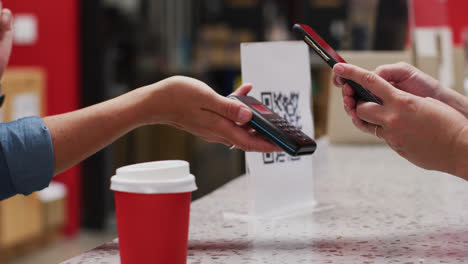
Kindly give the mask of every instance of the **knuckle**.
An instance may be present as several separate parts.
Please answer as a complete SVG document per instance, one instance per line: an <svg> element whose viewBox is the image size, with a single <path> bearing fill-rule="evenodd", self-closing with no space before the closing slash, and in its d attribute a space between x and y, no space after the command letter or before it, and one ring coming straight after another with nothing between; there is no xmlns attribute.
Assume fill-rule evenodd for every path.
<svg viewBox="0 0 468 264"><path fill-rule="evenodd" d="M357 117L362 119L364 116L366 112L363 108L362 106L356 108L356 113Z"/></svg>
<svg viewBox="0 0 468 264"><path fill-rule="evenodd" d="M362 80L362 84L366 86L370 86L376 83L377 77L377 75L371 72L367 72L363 75Z"/></svg>
<svg viewBox="0 0 468 264"><path fill-rule="evenodd" d="M226 105L224 109L225 112L224 115L231 118L235 118L239 109L239 107L234 100L230 100L232 101L225 103Z"/></svg>
<svg viewBox="0 0 468 264"><path fill-rule="evenodd" d="M419 106L416 102L415 100L411 99L410 98L407 102L407 111L411 113L417 113L419 110Z"/></svg>
<svg viewBox="0 0 468 264"><path fill-rule="evenodd" d="M174 84L179 86L183 86L184 84L191 83L191 78L181 75L176 75L169 77L166 79L170 82L174 83Z"/></svg>
<svg viewBox="0 0 468 264"><path fill-rule="evenodd" d="M413 70L414 68L414 66L406 62L399 62L395 64L397 65L395 66L397 66L406 70Z"/></svg>
<svg viewBox="0 0 468 264"><path fill-rule="evenodd" d="M420 73L420 70L419 70L413 65L409 63L405 62L400 62L396 64L398 65L398 67L406 74L407 78L410 78L412 75Z"/></svg>
<svg viewBox="0 0 468 264"><path fill-rule="evenodd" d="M394 129L398 129L400 122L400 118L398 114L389 114L384 120L385 126Z"/></svg>
<svg viewBox="0 0 468 264"><path fill-rule="evenodd" d="M349 115L349 109L347 105L343 105L345 106L343 107L346 114Z"/></svg>
<svg viewBox="0 0 468 264"><path fill-rule="evenodd" d="M389 67L386 65L381 65L379 66L375 69L375 73L379 75L383 74L387 69Z"/></svg>
<svg viewBox="0 0 468 264"><path fill-rule="evenodd" d="M425 97L424 100L432 104L439 104L440 106L441 102L439 100L429 97Z"/></svg>
<svg viewBox="0 0 468 264"><path fill-rule="evenodd" d="M333 80L332 78L334 86L338 87L339 89L341 86L338 81L337 79L338 77L337 76L333 76Z"/></svg>
<svg viewBox="0 0 468 264"><path fill-rule="evenodd" d="M399 93L395 95L394 102L400 106L406 105L406 104L410 102L410 98L405 94Z"/></svg>
<svg viewBox="0 0 468 264"><path fill-rule="evenodd" d="M396 95L395 100L400 109L405 109L405 111L412 113L413 113L417 112L419 107L418 106L417 100L414 97L407 94L398 94L400 95Z"/></svg>
<svg viewBox="0 0 468 264"><path fill-rule="evenodd" d="M395 150L401 150L403 145L403 143L401 139L397 136L393 134L389 134L391 135L387 135L386 140L391 147Z"/></svg>
<svg viewBox="0 0 468 264"><path fill-rule="evenodd" d="M238 148L242 149L243 151L248 152L252 151L252 148L250 144L245 144L237 145L237 144L235 145L239 147Z"/></svg>

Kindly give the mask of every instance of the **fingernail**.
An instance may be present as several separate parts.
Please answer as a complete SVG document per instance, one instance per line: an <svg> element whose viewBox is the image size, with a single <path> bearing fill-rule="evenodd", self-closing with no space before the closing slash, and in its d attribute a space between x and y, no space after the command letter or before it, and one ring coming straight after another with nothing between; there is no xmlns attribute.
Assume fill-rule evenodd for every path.
<svg viewBox="0 0 468 264"><path fill-rule="evenodd" d="M245 123L251 120L251 114L250 110L247 109L243 107L239 110L238 117L238 122Z"/></svg>
<svg viewBox="0 0 468 264"><path fill-rule="evenodd" d="M340 85L344 85L345 84L344 80L340 77L337 77L337 81Z"/></svg>
<svg viewBox="0 0 468 264"><path fill-rule="evenodd" d="M350 109L348 105L345 103L344 106L346 112L349 112Z"/></svg>
<svg viewBox="0 0 468 264"><path fill-rule="evenodd" d="M338 64L336 65L335 65L333 69L334 69L335 73L339 74L341 75L344 71L344 67L342 65Z"/></svg>
<svg viewBox="0 0 468 264"><path fill-rule="evenodd" d="M13 26L13 17L11 13L8 9L4 9L2 13L2 17L3 21L1 22L3 22L9 26L9 28L10 30Z"/></svg>
<svg viewBox="0 0 468 264"><path fill-rule="evenodd" d="M340 77L338 76L336 76L335 80L337 84L341 85L340 80L339 82Z"/></svg>

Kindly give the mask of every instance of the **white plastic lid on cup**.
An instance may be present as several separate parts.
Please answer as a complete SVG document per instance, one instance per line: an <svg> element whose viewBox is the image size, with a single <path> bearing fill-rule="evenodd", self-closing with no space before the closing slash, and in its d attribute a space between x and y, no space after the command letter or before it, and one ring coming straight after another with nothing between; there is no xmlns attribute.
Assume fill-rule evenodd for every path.
<svg viewBox="0 0 468 264"><path fill-rule="evenodd" d="M190 174L188 162L180 160L169 160L167 161L160 161L143 163L121 167L116 170L116 175L111 178L111 190L116 191L134 193L154 194L161 193L176 193L191 192L197 190L194 176Z"/></svg>

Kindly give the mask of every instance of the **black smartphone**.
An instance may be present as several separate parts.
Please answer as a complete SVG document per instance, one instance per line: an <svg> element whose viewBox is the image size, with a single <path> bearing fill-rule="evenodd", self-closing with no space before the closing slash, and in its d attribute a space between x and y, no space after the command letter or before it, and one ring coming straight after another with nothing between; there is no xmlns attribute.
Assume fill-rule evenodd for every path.
<svg viewBox="0 0 468 264"><path fill-rule="evenodd" d="M243 103L251 109L252 109L253 116L248 125L262 135L269 139L274 144L289 154L293 156L312 154L316 149L317 146L315 141L304 133L299 129L277 114L275 113L259 101L252 97L248 96L234 96L232 95L228 97L237 100Z"/></svg>
<svg viewBox="0 0 468 264"><path fill-rule="evenodd" d="M332 69L335 64L340 63L346 63L346 61L326 42L313 30L310 26L302 24L295 24L293 27L293 31L297 33L301 39L303 39ZM351 86L355 93L355 99L357 100L377 103L378 104L382 104L379 100L365 88L351 80L343 78L345 82Z"/></svg>

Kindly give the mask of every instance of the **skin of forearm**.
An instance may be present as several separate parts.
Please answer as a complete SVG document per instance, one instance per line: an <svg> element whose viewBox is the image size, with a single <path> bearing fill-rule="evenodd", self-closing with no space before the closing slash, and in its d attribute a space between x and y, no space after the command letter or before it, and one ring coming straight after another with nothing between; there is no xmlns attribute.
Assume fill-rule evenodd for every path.
<svg viewBox="0 0 468 264"><path fill-rule="evenodd" d="M453 159L455 165L452 166L453 170L447 172L462 178L468 181L468 124L465 124L463 129L459 133L455 140L454 146L455 152ZM443 88L439 94L437 99L445 103L455 109L462 114L468 119L468 97L465 96L452 89L448 88Z"/></svg>
<svg viewBox="0 0 468 264"><path fill-rule="evenodd" d="M150 99L152 104L158 104L153 95L155 90L164 85L164 80L154 85L140 88L128 93L110 100L76 111L44 118L44 122L49 129L52 139L54 151L54 175L59 173L74 165L95 153L125 134L134 129L147 123L148 116L145 106ZM154 116L158 113L152 113Z"/></svg>
<svg viewBox="0 0 468 264"><path fill-rule="evenodd" d="M467 118L468 118L468 97L463 95L452 89L446 88L442 90L444 91L439 94L438 99L452 107L461 113Z"/></svg>

